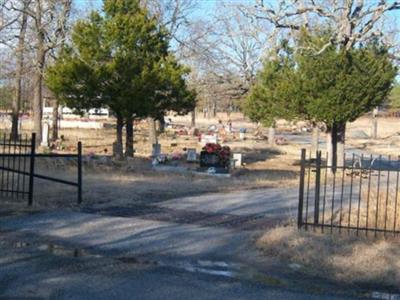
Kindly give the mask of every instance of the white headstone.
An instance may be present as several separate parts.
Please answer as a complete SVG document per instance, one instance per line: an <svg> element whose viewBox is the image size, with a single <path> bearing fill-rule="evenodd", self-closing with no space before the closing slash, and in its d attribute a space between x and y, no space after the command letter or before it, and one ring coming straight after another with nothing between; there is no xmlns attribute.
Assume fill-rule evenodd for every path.
<svg viewBox="0 0 400 300"><path fill-rule="evenodd" d="M42 137L41 146L45 147L49 147L49 124L46 122L44 122L42 128Z"/></svg>
<svg viewBox="0 0 400 300"><path fill-rule="evenodd" d="M378 115L379 111L379 107L375 107L377 108L374 108L372 113L374 118L376 118Z"/></svg>
<svg viewBox="0 0 400 300"><path fill-rule="evenodd" d="M234 167L236 168L240 168L242 165L242 154L240 153L233 153Z"/></svg>
<svg viewBox="0 0 400 300"><path fill-rule="evenodd" d="M208 143L215 143L215 145L218 141L218 136L217 134L209 135L202 134L201 137L201 144L204 145Z"/></svg>

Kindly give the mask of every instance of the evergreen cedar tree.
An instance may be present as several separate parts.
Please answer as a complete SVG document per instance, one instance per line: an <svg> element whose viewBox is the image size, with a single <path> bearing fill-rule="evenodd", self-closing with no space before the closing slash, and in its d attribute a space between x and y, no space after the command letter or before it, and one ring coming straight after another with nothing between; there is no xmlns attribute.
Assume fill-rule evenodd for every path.
<svg viewBox="0 0 400 300"><path fill-rule="evenodd" d="M394 108L399 109L400 107L400 82L396 82L396 83L389 97L389 104L391 108Z"/></svg>
<svg viewBox="0 0 400 300"><path fill-rule="evenodd" d="M332 166L336 166L337 156L337 143L344 143L344 138L346 122L353 121L365 113L382 104L387 98L391 90L397 71L392 63L386 48L374 41L349 50L344 50L339 47L331 46L320 54L316 54L311 50L300 50L293 52L285 44L278 55L266 62L257 76L257 80L245 102L244 109L246 113L252 120L261 122L265 125L271 126L276 118L283 118L291 120L303 118L315 122L324 122L332 139ZM296 49L316 49L325 43L324 36L312 36L303 34L297 42Z"/></svg>
<svg viewBox="0 0 400 300"><path fill-rule="evenodd" d="M133 118L159 117L164 115L166 111L172 110L182 114L193 110L195 106L195 93L187 87L185 78L189 72L188 68L178 63L176 59L169 51L167 32L148 12L137 0L105 0L102 13L92 12L88 19L77 21L72 30L71 44L64 48L56 62L46 71L46 84L54 93L60 102L80 112L92 108L108 107L117 117L117 126L123 126L123 122L131 123ZM122 143L122 128L117 129L117 142Z"/></svg>

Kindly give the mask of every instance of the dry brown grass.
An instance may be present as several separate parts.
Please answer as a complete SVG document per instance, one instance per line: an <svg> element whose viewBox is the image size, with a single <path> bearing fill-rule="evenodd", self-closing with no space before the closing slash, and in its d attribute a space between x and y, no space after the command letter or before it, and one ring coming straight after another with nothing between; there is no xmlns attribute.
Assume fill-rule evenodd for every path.
<svg viewBox="0 0 400 300"><path fill-rule="evenodd" d="M399 128L400 118L378 118L378 139L374 140L368 138L366 139L361 139L347 138L345 143L349 146L357 148L362 150L368 153L380 154L385 155L390 155L397 157L399 153L400 145L400 132ZM348 131L347 136L350 137L352 131L363 131L370 136L372 123L370 117L362 117L353 122L354 123L349 123L347 127Z"/></svg>
<svg viewBox="0 0 400 300"><path fill-rule="evenodd" d="M230 146L234 151L243 153L243 160L246 164L245 168L234 171L231 178L219 178L182 173L154 171L151 167L150 152L150 144L148 140L148 128L145 121L135 127L135 141L136 157L132 160L103 164L91 163L85 164L84 173L84 202L88 205L123 205L128 206L135 203L160 201L183 196L207 193L232 191L246 189L295 186L298 182L299 167L292 164L298 159L298 151L291 151L292 146L283 146L278 149L269 149L266 141L255 140L249 133L249 139L241 141L231 135L226 144ZM109 126L101 130L89 129L64 129L60 132L66 139L67 152L75 151L76 144L78 140L82 141L84 148L84 154L95 153L101 156L110 155L112 150L112 144L115 138L115 130ZM36 192L37 203L42 205L65 206L71 205L75 202L73 188L38 181L41 186ZM159 139L164 153L182 152L183 148L195 148L200 152L201 146L196 137L185 135L179 135L168 129ZM43 164L43 174L57 174L64 178L74 178L73 167L65 168L55 167L49 162ZM205 126L213 120L200 119L200 125ZM239 117L233 115L235 122L246 122Z"/></svg>
<svg viewBox="0 0 400 300"><path fill-rule="evenodd" d="M257 241L257 246L267 255L276 257L287 262L299 264L301 271L311 275L327 278L346 283L361 284L382 285L394 287L398 287L400 283L400 242L398 239L394 240L387 240L379 239L375 240L347 235L325 234L297 230L293 225L286 227L278 227L267 232Z"/></svg>
<svg viewBox="0 0 400 300"><path fill-rule="evenodd" d="M353 209L350 215L348 211L342 213L341 217L345 224L350 224L350 226L371 228L375 229L393 231L399 231L400 227L400 210L399 206L400 198L400 191L397 191L394 186L388 189L384 185L378 194L376 185L371 187L369 194L368 193L368 189L361 190L360 207L358 207L357 203L353 203ZM337 220L340 216L338 214L336 218Z"/></svg>
<svg viewBox="0 0 400 300"><path fill-rule="evenodd" d="M361 173L357 170L352 171L349 167L345 171L339 170L334 174L325 168L321 170L320 205L319 222L329 225L357 228L381 231L400 231L400 191L397 187L397 170L366 170ZM305 197L311 196L305 204L311 212L307 217L307 221L313 223L314 219L313 213L315 196L314 191L316 174L311 167L311 173L307 167L305 181L306 190L309 182L310 184L310 191L305 193Z"/></svg>
<svg viewBox="0 0 400 300"><path fill-rule="evenodd" d="M107 165L86 165L84 173L84 195L87 203L111 203L128 204L137 201L158 201L184 195L231 191L242 189L297 186L298 182L299 166L295 164L299 157L301 145L290 144L271 149L265 140L257 140L252 134L255 125L246 121L241 114L234 114L229 118L233 121L234 127L247 127L250 131L245 141L241 141L233 135L229 136L226 144L230 146L234 152L241 152L244 156L245 168L235 171L231 178L222 178L206 177L188 174L154 172L148 159L150 152L150 144L148 140L148 128L145 121L135 127L135 140L136 158L132 161ZM83 142L85 154L94 153L101 155L110 155L112 151L112 144L115 138L115 130L111 119L106 127L100 130L92 129L63 129L60 133L66 137L66 152L74 151L78 140ZM196 137L179 135L168 129L165 134L159 135L163 153L182 152L182 148L196 148L198 152L202 148ZM74 202L74 193L70 193L72 188L51 184L39 181L42 186L36 190L39 201L62 204ZM221 114L215 119L205 119L198 115L197 120L198 126L204 130L208 125L217 123L218 119L227 120L226 114ZM72 169L66 171L58 166L58 172L50 162L50 167L46 167L45 174L59 174L63 177L75 177ZM358 130L368 126L368 120L360 119L350 125L349 130ZM172 117L175 123L186 125L190 124L190 117ZM393 121L384 126L393 130Z"/></svg>
<svg viewBox="0 0 400 300"><path fill-rule="evenodd" d="M97 163L85 163L83 173L83 206L98 207L118 206L127 207L138 204L147 204L185 196L221 192L229 192L238 190L277 187L281 186L296 185L298 181L296 171L292 170L273 169L268 167L269 161L263 162L263 168L258 169L239 169L230 178L218 177L212 177L205 175L196 175L189 173L181 173L156 171L151 168L150 160L138 157L132 160L119 162ZM76 208L76 188L46 181L35 179L34 203L36 207L47 208ZM51 159L37 159L37 174L50 175L58 178L76 181L76 164L72 161L66 162L61 159L57 160ZM15 203L15 200L10 200L9 203Z"/></svg>
<svg viewBox="0 0 400 300"><path fill-rule="evenodd" d="M223 192L247 189L296 186L298 182L299 166L294 164L298 159L301 147L297 145L278 146L275 150L268 147L267 141L256 139L252 134L255 125L245 120L241 114L234 114L230 116L235 128L244 127L250 128L246 140L242 141L235 134L229 135L225 144L231 147L232 151L243 153L244 168L234 171L231 178L219 178L195 175L187 173L157 172L152 169L149 157L151 151L148 139L148 127L146 122L142 122L135 127L135 159L127 161L103 165L94 163L86 164L84 170L84 202L93 205L130 205L131 203L160 201L167 199L189 195L218 192ZM110 156L115 136L114 120L108 120L105 129L62 129L59 134L65 136L65 152L75 152L77 142L82 140L84 154L94 153L100 156ZM39 187L35 189L36 203L44 206L49 205L56 207L57 205L65 207L75 203L75 193L73 188L37 180ZM167 130L159 139L163 153L183 152L183 148L195 148L199 152L202 146L196 137L188 135L180 135L172 130ZM49 175L53 174L63 178L72 178L76 176L72 167L67 168L49 162L43 164L43 174ZM215 119L197 118L198 127L204 130L211 124L218 124L218 119L227 120L226 114L222 114ZM190 125L190 116L178 117L173 117L175 124Z"/></svg>

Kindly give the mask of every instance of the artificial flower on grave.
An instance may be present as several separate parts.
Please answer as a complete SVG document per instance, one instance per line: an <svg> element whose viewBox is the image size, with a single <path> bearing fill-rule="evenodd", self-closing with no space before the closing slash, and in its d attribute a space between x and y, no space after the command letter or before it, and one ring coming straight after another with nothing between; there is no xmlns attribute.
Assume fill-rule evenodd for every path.
<svg viewBox="0 0 400 300"><path fill-rule="evenodd" d="M230 147L226 146L221 146L220 144L212 143L208 143L201 149L204 151L205 151L210 154L214 153L215 154L218 156L220 161L222 165L227 166L229 165L230 155Z"/></svg>

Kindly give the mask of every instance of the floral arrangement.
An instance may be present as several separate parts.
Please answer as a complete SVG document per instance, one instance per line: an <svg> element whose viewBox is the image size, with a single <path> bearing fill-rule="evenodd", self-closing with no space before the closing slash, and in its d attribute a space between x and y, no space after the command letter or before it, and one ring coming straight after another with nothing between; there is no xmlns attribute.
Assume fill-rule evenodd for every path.
<svg viewBox="0 0 400 300"><path fill-rule="evenodd" d="M225 167L229 166L230 154L231 154L230 147L226 146L221 146L220 144L212 143L208 143L201 149L204 151L211 154L213 153L217 154L220 160L221 164L225 166Z"/></svg>

